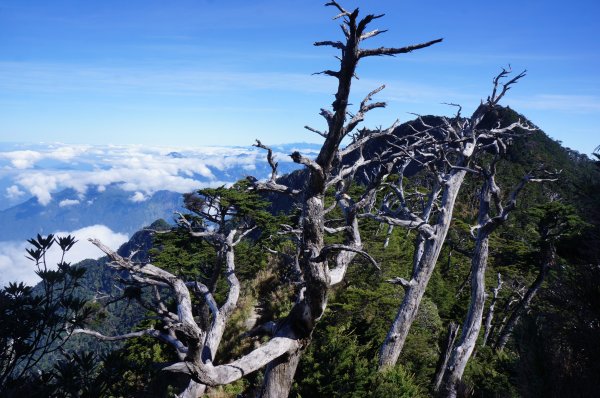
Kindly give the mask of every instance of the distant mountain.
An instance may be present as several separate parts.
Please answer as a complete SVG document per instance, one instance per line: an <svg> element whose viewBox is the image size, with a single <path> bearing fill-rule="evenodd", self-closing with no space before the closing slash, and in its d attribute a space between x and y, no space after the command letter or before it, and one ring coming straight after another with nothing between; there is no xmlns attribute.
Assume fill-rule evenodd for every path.
<svg viewBox="0 0 600 398"><path fill-rule="evenodd" d="M132 193L124 191L116 186L112 185L107 187L101 193L96 190L91 190L83 196L72 189L66 189L53 195L52 201L44 207L36 199L32 198L21 204L0 212L0 241L13 240L25 240L38 233L43 235L59 231L72 231L90 225L103 224L115 232L125 233L130 236L136 231L160 217L171 221L174 211L182 209L182 195L176 192L164 191L158 191L145 200L132 200Z"/></svg>
<svg viewBox="0 0 600 398"><path fill-rule="evenodd" d="M106 256L96 259L86 259L74 265L85 269L86 271L80 281L74 296L95 302L98 297L120 297L122 292L115 281L122 277L126 277L126 273L107 266L108 258ZM121 300L111 304L110 311L101 311L96 322L92 327L103 333L109 335L121 334L129 331L145 317L145 311L135 300ZM144 229L135 232L129 241L120 246L116 253L124 257L128 257L135 252L132 258L136 261L149 261L149 251L152 247L152 233ZM75 335L64 347L66 351L85 351L99 353L108 353L122 346L123 342L102 342L92 337L83 335ZM47 370L53 367L57 361L63 358L60 353L56 352L45 357L39 365L41 369ZM171 226L164 220L160 219L150 224L146 224L143 226L153 230L168 230ZM39 283L34 286L34 291L39 294L43 294L43 285Z"/></svg>
<svg viewBox="0 0 600 398"><path fill-rule="evenodd" d="M131 236L135 231L159 218L171 220L174 211L181 208L181 194L203 187L230 184L249 175L266 179L271 173L264 150L250 146L244 147L227 147L171 148L136 146L102 146L55 144L14 144L0 143L0 241L24 240L38 233L45 234L61 231L72 231L92 225L105 225L113 231ZM296 150L313 157L319 145L300 143L273 146L281 175L300 168L287 155Z"/></svg>

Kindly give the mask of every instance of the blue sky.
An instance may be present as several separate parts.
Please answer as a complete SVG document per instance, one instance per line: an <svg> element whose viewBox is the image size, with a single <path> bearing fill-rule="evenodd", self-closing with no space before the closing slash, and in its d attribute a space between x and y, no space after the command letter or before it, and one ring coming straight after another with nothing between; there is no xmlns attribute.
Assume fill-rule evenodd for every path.
<svg viewBox="0 0 600 398"><path fill-rule="evenodd" d="M188 0L158 1L0 0L0 141L87 143L91 144L214 145L251 145L255 137L271 144L290 142L319 142L320 137L303 129L304 125L324 127L317 110L330 105L336 81L311 73L335 67L334 49L312 47L314 41L341 38L338 23L331 20L334 10L323 6L324 1L233 1ZM353 102L357 104L367 92L383 83L388 87L377 98L388 101L388 109L373 111L366 120L365 126L391 125L397 117L403 122L413 117L408 113L447 114L453 112L441 102L458 102L469 112L490 92L491 79L502 67L511 64L515 71L528 70L528 76L511 91L505 102L526 115L552 137L586 154L600 144L598 121L600 117L600 25L596 20L600 12L600 3L591 0L462 1L386 1L341 2L347 8L361 7L362 12L387 13L385 18L375 21L371 27L390 30L365 45L401 46L443 37L444 43L414 53L391 58L366 59L359 67Z"/></svg>

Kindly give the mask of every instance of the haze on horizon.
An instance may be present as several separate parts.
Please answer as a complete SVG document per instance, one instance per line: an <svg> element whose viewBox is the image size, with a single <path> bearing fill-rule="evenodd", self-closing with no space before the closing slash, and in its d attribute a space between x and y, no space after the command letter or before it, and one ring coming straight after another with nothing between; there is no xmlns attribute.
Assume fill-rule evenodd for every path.
<svg viewBox="0 0 600 398"><path fill-rule="evenodd" d="M287 142L320 142L320 137L303 129L303 125L323 126L318 110L330 105L335 79L311 74L334 66L333 50L313 47L312 43L319 40L337 40L342 35L322 1L302 2L263 0L248 2L237 0L228 2L180 0L167 3L151 0L87 2L30 0L4 2L0 7L0 141L85 143L92 144L213 145L251 145L255 137L271 144ZM598 16L600 5L593 0L506 2L501 5L471 0L432 5L426 2L385 0L376 3L344 1L346 8L360 6L363 12L387 14L373 26L389 30L370 45L404 45L444 37L444 42L422 51L375 62L366 59L359 67L359 79L355 83L356 103L369 91L384 83L387 87L377 98L388 102L388 108L370 114L364 125L374 127L412 118L409 112L424 114L449 114L454 111L442 102L460 103L468 114L489 92L492 77L509 63L516 72L527 68L529 74L509 94L504 102L528 117L553 138L583 153L590 153L600 142L596 121L600 115L600 53Z"/></svg>

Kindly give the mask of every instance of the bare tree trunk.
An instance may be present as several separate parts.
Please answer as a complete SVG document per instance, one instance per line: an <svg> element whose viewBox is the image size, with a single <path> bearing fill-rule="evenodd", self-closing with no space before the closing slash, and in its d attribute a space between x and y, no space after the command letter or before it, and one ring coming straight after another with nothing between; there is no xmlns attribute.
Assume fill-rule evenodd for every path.
<svg viewBox="0 0 600 398"><path fill-rule="evenodd" d="M449 228L455 201L467 171L459 170L452 173L446 184L442 199L441 210L434 228L434 235L423 243L423 253L414 257L417 261L414 267L413 275L406 289L405 295L395 319L380 350L379 366L380 370L395 365L404 345L406 338L414 320L426 288L435 267ZM416 246L417 253L421 252L419 245Z"/></svg>
<svg viewBox="0 0 600 398"><path fill-rule="evenodd" d="M265 398L285 398L289 395L296 370L302 354L301 350L276 359L267 366L265 374L265 379L258 397Z"/></svg>
<svg viewBox="0 0 600 398"><path fill-rule="evenodd" d="M326 45L341 49L340 69L335 71L328 70L321 73L334 77L338 80L338 86L332 106L333 112L322 110L321 114L327 119L328 133L317 132L326 138L315 161L306 159L296 152L291 155L293 160L308 167L310 173L304 191L301 227L301 251L300 265L305 283L304 297L294 306L287 320L295 335L299 336L305 345L310 343L312 331L323 314L327 304L329 288L332 283L332 273L325 257L327 252L324 246L325 220L324 197L328 184L337 179L340 186L338 196L347 196L344 190L343 177L344 171L335 168L343 168L341 162L343 155L339 149L341 141L363 120L365 113L372 109L385 106L383 103L368 103L373 95L381 90L383 86L373 91L362 101L358 112L347 121L347 110L352 81L359 60L368 56L391 55L403 53L426 47L442 40L437 40L414 46L399 48L360 49L360 43L378 33L365 33L364 28L378 16L368 15L358 22L358 8L351 13L344 10L337 2L333 1L325 5L336 7L345 19L342 26L346 39L345 43L328 41L314 43L318 46ZM288 355L287 361L279 359L266 369L265 380L262 397L286 397L292 384L294 373L302 351ZM358 251L362 249L356 218L357 207L366 205L367 201L364 197L361 205L348 203L348 199L337 200L346 215L346 227L351 230L346 239L347 244L345 251ZM343 275L348 263L354 255L347 257L343 256L336 261L336 283L339 274ZM363 146L365 138L357 138L343 152L352 147L357 148ZM351 167L346 169L346 176L351 176L356 170Z"/></svg>
<svg viewBox="0 0 600 398"><path fill-rule="evenodd" d="M445 370L451 354L456 339L458 335L458 325L454 322L450 322L448 326L448 333L442 358L438 366L434 380L434 392L438 391L442 381Z"/></svg>
<svg viewBox="0 0 600 398"><path fill-rule="evenodd" d="M404 148L403 152L411 159L430 170L438 184L431 194L430 199L421 216L411 211L402 188L402 174L397 187L393 188L398 198L398 210L392 210L387 204L382 212L387 214L383 216L371 216L376 220L415 229L422 235L417 240L411 280L397 279L406 289L405 295L395 319L380 350L379 370L395 365L400 354L437 261L451 222L455 201L467 171L482 172L478 166L472 167L471 160L475 154L493 148L486 141L493 139L498 151L506 147L505 143L498 143L506 133L511 133L514 128L533 129L518 122L505 127L488 130L479 127L485 116L496 107L511 86L524 76L524 71L504 84L500 81L511 73L504 69L494 80L492 95L476 109L469 119L460 118L460 108L453 122L445 119L442 125L434 127L417 118L425 130L418 131L413 125L415 132L428 134L433 130L444 133L446 139L427 143L429 148L417 150L411 154ZM441 203L438 207L436 224L429 224L429 219L439 192L440 185L443 193ZM448 156L453 158L452 162L448 161Z"/></svg>
<svg viewBox="0 0 600 398"><path fill-rule="evenodd" d="M456 298L460 297L465 288L469 283L471 279L472 273L472 268L469 268L469 271L467 275L457 290L457 291L455 294L455 298Z"/></svg>
<svg viewBox="0 0 600 398"><path fill-rule="evenodd" d="M528 309L533 299L536 295L541 287L550 269L555 263L556 252L553 244L545 241L543 251L543 256L538 275L535 280L529 288L521 301L516 306L499 336L495 347L497 351L503 351L515 327L518 323L521 317Z"/></svg>
<svg viewBox="0 0 600 398"><path fill-rule="evenodd" d="M190 379L189 383L185 390L176 396L179 398L201 398L204 394L206 389L206 385L199 383L195 382L195 381Z"/></svg>
<svg viewBox="0 0 600 398"><path fill-rule="evenodd" d="M489 307L485 322L484 333L482 344L482 346L486 346L490 333L495 309L495 305L497 301L498 295L503 283L500 272L499 274L498 272L497 277L498 282L496 288L494 288L493 293L492 299Z"/></svg>
<svg viewBox="0 0 600 398"><path fill-rule="evenodd" d="M453 348L452 355L447 365L442 384L438 394L441 397L455 398L457 394L457 388L468 362L475 347L481 329L486 297L485 288L485 273L488 261L489 247L489 237L497 228L505 222L509 214L516 206L516 198L525 185L530 179L529 175L525 176L521 182L510 195L510 199L506 207L502 206L499 197L500 190L495 181L496 166L498 157L492 161L489 170L481 169L480 173L486 177L481 189L478 225L472 229L478 230L471 266L471 295L469 309L463 325L460 339L457 345ZM495 203L498 213L494 218L490 217L492 197Z"/></svg>
<svg viewBox="0 0 600 398"><path fill-rule="evenodd" d="M394 227L393 225L389 225L387 231L386 236L383 247L385 249L388 247L390 240Z"/></svg>
<svg viewBox="0 0 600 398"><path fill-rule="evenodd" d="M504 315L500 321L492 325L488 339L491 339L502 334L507 321L512 312L510 312L514 303L520 301L513 293L508 299L505 304L502 311ZM497 337L495 343L491 343L492 347L496 347ZM518 291L516 296L519 297ZM521 299L523 295L520 295Z"/></svg>
<svg viewBox="0 0 600 398"><path fill-rule="evenodd" d="M453 348L452 355L446 367L441 388L438 394L443 397L455 398L457 393L457 385L461 378L467 363L475 347L476 343L482 323L482 318L485 302L485 270L487 263L489 243L489 236L477 240L474 256L472 263L471 300L468 313L462 328L461 336L458 344Z"/></svg>

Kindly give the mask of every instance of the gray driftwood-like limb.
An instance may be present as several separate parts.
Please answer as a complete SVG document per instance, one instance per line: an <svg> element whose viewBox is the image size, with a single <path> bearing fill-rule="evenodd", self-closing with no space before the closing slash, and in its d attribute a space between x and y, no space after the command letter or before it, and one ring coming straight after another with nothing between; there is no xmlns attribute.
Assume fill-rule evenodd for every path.
<svg viewBox="0 0 600 398"><path fill-rule="evenodd" d="M386 282L393 284L399 285L406 289L416 284L416 281L412 280L409 281L401 277L397 277L390 279L386 280Z"/></svg>
<svg viewBox="0 0 600 398"><path fill-rule="evenodd" d="M385 129L380 129L376 131L370 133L360 138L356 139L346 147L339 151L339 156L342 158L359 149L365 146L366 142L380 138L388 136L392 136L394 131L400 123L397 119L389 128Z"/></svg>
<svg viewBox="0 0 600 398"><path fill-rule="evenodd" d="M319 41L321 42L316 42L315 41L314 46L330 46L341 50L345 50L345 45L340 41Z"/></svg>
<svg viewBox="0 0 600 398"><path fill-rule="evenodd" d="M445 372L445 370L457 337L459 328L458 324L454 322L450 322L448 325L448 329L447 336L440 362L439 362L433 384L434 385L433 389L436 394L438 392Z"/></svg>
<svg viewBox="0 0 600 398"><path fill-rule="evenodd" d="M411 52L415 50L422 49L443 41L443 38L438 39L422 43L416 45L412 45L399 48L390 48L382 47L374 49L364 49L360 50L359 54L359 58L363 58L371 56L393 56L398 54L402 54Z"/></svg>
<svg viewBox="0 0 600 398"><path fill-rule="evenodd" d="M313 73L313 75L321 75L319 74L327 75L332 77L339 78L340 76L340 72L338 71L328 70L324 70L322 71Z"/></svg>
<svg viewBox="0 0 600 398"><path fill-rule="evenodd" d="M382 30L376 29L374 30L369 32L363 33L360 38L362 42L363 41L376 36L383 33L387 32L387 30Z"/></svg>
<svg viewBox="0 0 600 398"><path fill-rule="evenodd" d="M188 286L192 286L197 292L203 296L208 306L210 311L215 318L218 313L218 306L211 291L209 290L207 286L197 281L187 283Z"/></svg>
<svg viewBox="0 0 600 398"><path fill-rule="evenodd" d="M263 144L262 144L260 140L256 139L256 143L252 145L254 146L265 150L267 150L267 159L268 163L270 166L272 171L270 179L270 182L275 182L277 178L277 171L278 163L274 161L273 152L271 148Z"/></svg>
<svg viewBox="0 0 600 398"><path fill-rule="evenodd" d="M484 330L484 334L482 342L482 346L486 346L490 333L492 325L495 310L495 306L498 298L499 293L502 287L503 283L500 272L497 275L497 286L493 289L492 293L492 297L486 318L485 323Z"/></svg>
<svg viewBox="0 0 600 398"><path fill-rule="evenodd" d="M252 185L255 190L259 192L269 192L288 195L293 196L297 196L303 191L299 189L294 189L286 185L277 183L272 181L261 182L252 177L247 177L247 179Z"/></svg>
<svg viewBox="0 0 600 398"><path fill-rule="evenodd" d="M321 107L320 114L320 115L324 117L327 123L328 128L330 129L333 122L333 118L334 116L332 112L326 109L322 108Z"/></svg>
<svg viewBox="0 0 600 398"><path fill-rule="evenodd" d="M156 279L167 284L173 289L177 305L178 316L181 323L186 324L189 328L188 332L190 336L195 338L202 334L202 333L195 323L192 311L191 300L190 294L184 282L170 273L151 264L138 264L122 257L97 239L90 239L90 241L108 256L114 266L126 271Z"/></svg>
<svg viewBox="0 0 600 398"><path fill-rule="evenodd" d="M238 302L240 291L240 284L235 274L235 254L233 249L237 231L234 229L229 232L227 236L224 249L225 265L225 271L227 283L229 287L225 302L222 305L216 312L213 317L211 325L207 333L202 350L202 361L207 362L212 362L221 341L226 325Z"/></svg>
<svg viewBox="0 0 600 398"><path fill-rule="evenodd" d="M206 385L212 386L216 386L229 384L253 372L262 368L270 362L283 355L299 349L301 345L299 340L290 338L276 337L265 344L239 359L227 364L215 366L211 363L203 364L199 364L192 362L178 362L163 368L163 371L187 374Z"/></svg>
<svg viewBox="0 0 600 398"><path fill-rule="evenodd" d="M386 249L389 245L390 240L393 232L394 226L392 225L388 225L388 226L385 239L384 241L383 248Z"/></svg>
<svg viewBox="0 0 600 398"><path fill-rule="evenodd" d="M307 166L311 171L319 176L319 177L324 179L324 173L322 168L320 164L316 162L309 158L302 156L298 151L294 151L290 156L295 163L301 164Z"/></svg>
<svg viewBox="0 0 600 398"><path fill-rule="evenodd" d="M427 223L423 220L418 218L414 220L408 220L400 219L383 215L375 215L370 213L360 214L360 218L367 218L383 223L393 226L397 226L406 228L410 229L414 229L424 234L427 239L433 239L435 236L435 230Z"/></svg>
<svg viewBox="0 0 600 398"><path fill-rule="evenodd" d="M503 80L512 72L510 68L508 69L503 68L501 72L493 78L493 89L492 94L488 98L488 102L496 104L500 101L511 87L516 83L522 78L526 76L526 69L508 81L503 83ZM500 91L497 90L500 88Z"/></svg>
<svg viewBox="0 0 600 398"><path fill-rule="evenodd" d="M155 329L148 329L119 335L109 336L105 335L93 330L78 328L72 331L73 334L83 334L91 336L104 341L117 341L146 336L150 336L169 344L175 348L178 353L186 354L188 350L184 344L176 338L170 335L161 332Z"/></svg>
<svg viewBox="0 0 600 398"><path fill-rule="evenodd" d="M266 182L262 182L253 177L249 176L246 178L252 185L255 190L261 192L269 192L289 195L293 197L300 194L302 190L294 189L286 185L277 183L277 169L278 163L274 161L273 152L271 148L265 145L260 140L256 139L256 144L252 145L265 150L267 150L267 161L272 170L270 179Z"/></svg>
<svg viewBox="0 0 600 398"><path fill-rule="evenodd" d="M358 112L354 115L348 123L346 127L346 133L352 132L357 125L364 120L365 114L369 111L376 108L384 108L387 104L384 102L378 102L372 103L370 102L373 96L385 88L385 85L382 85L369 93L362 101L359 108Z"/></svg>
<svg viewBox="0 0 600 398"><path fill-rule="evenodd" d="M326 138L327 134L327 133L321 131L311 127L307 125L303 127L304 128L319 135L324 138Z"/></svg>
<svg viewBox="0 0 600 398"><path fill-rule="evenodd" d="M373 266L379 270L381 269L376 260L366 252L362 250L345 245L341 244L331 244L323 247L320 253L317 257L312 258L311 260L317 262L322 262L326 260L327 256L331 253L339 251L344 251L353 252L359 254L370 262Z"/></svg>
<svg viewBox="0 0 600 398"><path fill-rule="evenodd" d="M325 4L325 6L333 6L339 10L340 14L339 14L332 18L335 19L333 20L343 17L352 15L351 14L351 13L345 10L339 3L334 0L331 1Z"/></svg>

